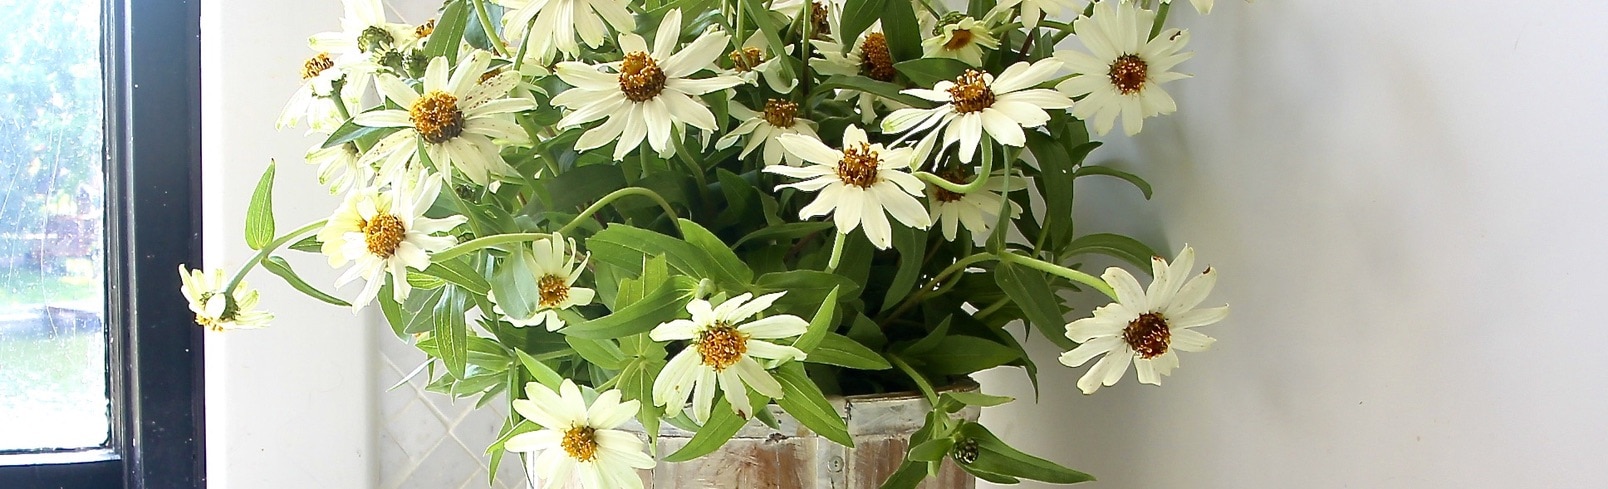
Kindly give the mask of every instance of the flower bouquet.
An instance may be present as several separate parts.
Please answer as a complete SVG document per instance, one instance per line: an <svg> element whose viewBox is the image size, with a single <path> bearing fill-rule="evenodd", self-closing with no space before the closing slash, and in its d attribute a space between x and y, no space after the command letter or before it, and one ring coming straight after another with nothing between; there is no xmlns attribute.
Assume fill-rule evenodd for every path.
<svg viewBox="0 0 1608 489"><path fill-rule="evenodd" d="M306 155L323 184L346 199L328 218L281 235L274 231L271 164L249 203L245 242L259 252L227 281L223 271L181 271L198 324L217 330L260 327L271 321L241 277L259 265L315 299L356 310L377 303L394 332L429 355L430 389L483 403L510 402L511 414L491 452L493 469L507 451L522 454L543 480L589 487L641 487L638 470L712 453L750 418L775 426L771 403L820 436L845 445L855 443L829 397L907 391L922 393L931 411L887 487L913 487L948 459L984 481L1079 482L1089 476L1013 449L958 411L1010 402L1011 398L941 389L978 371L1011 366L1037 379L1023 341L1048 341L1067 351L1059 361L1074 368L1099 358L1077 384L1085 394L1116 383L1133 364L1139 382L1156 384L1178 364L1178 352L1204 350L1214 341L1193 329L1225 318L1227 307L1197 309L1216 281L1212 269L1196 274L1188 246L1169 262L1140 241L1114 234L1078 234L1072 222L1073 182L1085 176L1117 177L1150 194L1141 177L1083 161L1120 119L1124 133L1137 134L1146 118L1175 111L1164 85L1179 78L1189 33L1165 26L1170 4L1122 0L973 0L959 8L927 0L448 0L436 19L417 26L390 21L378 0L346 0L342 30L312 36L310 57L280 126L308 126L319 138ZM345 271L334 285L363 284L348 300L301 280L280 252L318 253ZM1151 272L1148 288L1119 266L1094 275L1066 264L1085 254L1107 255ZM1062 294L1090 292L1115 301L1068 325ZM649 454L664 422L699 435L673 454ZM1193 1L1203 14L1211 0Z"/></svg>

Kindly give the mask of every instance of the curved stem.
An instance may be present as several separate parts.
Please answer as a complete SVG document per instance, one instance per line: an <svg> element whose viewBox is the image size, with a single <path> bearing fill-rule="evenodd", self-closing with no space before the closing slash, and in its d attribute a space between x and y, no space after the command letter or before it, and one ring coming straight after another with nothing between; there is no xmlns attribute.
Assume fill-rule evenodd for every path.
<svg viewBox="0 0 1608 489"><path fill-rule="evenodd" d="M847 235L843 233L833 233L836 235L831 255L826 270L828 272L835 272L841 261L842 254L845 244Z"/></svg>
<svg viewBox="0 0 1608 489"><path fill-rule="evenodd" d="M1101 292L1113 300L1119 300L1111 286L1102 279L1087 273L1050 263L1042 260L1013 253L1002 253L999 259L1031 268L1089 286Z"/></svg>
<svg viewBox="0 0 1608 489"><path fill-rule="evenodd" d="M922 171L914 172L915 177L949 191L962 194L970 193L979 189L986 185L993 171L993 160L990 146L991 138L985 133L980 137L978 146L983 153L980 170L970 183L960 184L948 180L938 175Z"/></svg>
<svg viewBox="0 0 1608 489"><path fill-rule="evenodd" d="M932 406L937 406L938 402L938 395L928 379L927 379L910 365L897 355L890 352L883 355L886 359L896 367L908 375L917 385Z"/></svg>
<svg viewBox="0 0 1608 489"><path fill-rule="evenodd" d="M565 234L572 231L587 219L599 211L605 206L620 198L633 195L646 197L655 201L675 223L678 233L680 229L679 217L675 212L672 206L661 196L652 190L641 187L628 187L610 193L587 208L569 223L557 231L558 234Z"/></svg>
<svg viewBox="0 0 1608 489"><path fill-rule="evenodd" d="M461 243L431 255L432 262L440 263L457 257L470 252L499 245L537 240L551 237L549 233L509 233L482 237Z"/></svg>
<svg viewBox="0 0 1608 489"><path fill-rule="evenodd" d="M491 41L493 47L500 56L508 56L509 52L508 48L506 44L497 33L495 28L491 23L487 10L485 6L484 0L472 0L473 5L481 26L483 30Z"/></svg>
<svg viewBox="0 0 1608 489"><path fill-rule="evenodd" d="M961 259L942 270L930 280L920 289L911 294L902 301L899 306L890 313L883 317L890 320L899 317L917 304L924 298L933 292L941 281L973 264L998 258L994 254L986 252L980 252Z"/></svg>
<svg viewBox="0 0 1608 489"><path fill-rule="evenodd" d="M304 226L279 237L265 245L248 261L236 273L227 284L222 293L227 296L232 297L232 293L248 272L257 266L273 252L292 240L296 239L309 232L320 229L326 224L328 220L320 220Z"/></svg>

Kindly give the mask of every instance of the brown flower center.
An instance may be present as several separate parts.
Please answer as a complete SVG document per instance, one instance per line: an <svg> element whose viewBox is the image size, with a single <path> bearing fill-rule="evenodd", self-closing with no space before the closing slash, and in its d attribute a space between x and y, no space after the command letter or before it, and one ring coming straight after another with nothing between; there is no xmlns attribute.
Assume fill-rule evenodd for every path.
<svg viewBox="0 0 1608 489"><path fill-rule="evenodd" d="M661 93L667 78L654 59L646 52L637 51L626 54L621 66L619 77L619 84L622 91L629 100L636 102L643 102L652 99Z"/></svg>
<svg viewBox="0 0 1608 489"><path fill-rule="evenodd" d="M590 462L596 458L599 448L596 437L596 429L588 426L576 426L566 431L561 442L561 446L572 459L582 462Z"/></svg>
<svg viewBox="0 0 1608 489"><path fill-rule="evenodd" d="M887 82L892 81L896 74L889 48L884 33L874 32L867 35L861 46L861 60L860 73L875 80Z"/></svg>
<svg viewBox="0 0 1608 489"><path fill-rule="evenodd" d="M368 251L379 258L386 259L394 255L399 245L405 240L406 230L401 220L394 215L382 213L365 222L361 223L360 229L364 234L365 241Z"/></svg>
<svg viewBox="0 0 1608 489"><path fill-rule="evenodd" d="M458 99L450 94L437 90L423 95L413 103L409 110L410 118L419 134L429 143L439 144L459 136L463 131L463 115L457 105Z"/></svg>
<svg viewBox="0 0 1608 489"><path fill-rule="evenodd" d="M570 288L566 277L550 274L541 277L538 282L539 303L542 307L553 308L564 302L568 297Z"/></svg>
<svg viewBox="0 0 1608 489"><path fill-rule="evenodd" d="M769 99L766 103L764 114L765 119L770 125L780 128L788 128L793 127L799 105L796 103L778 99Z"/></svg>
<svg viewBox="0 0 1608 489"><path fill-rule="evenodd" d="M962 49L971 44L974 36L971 30L967 29L954 29L950 31L950 39L942 46L947 50L953 51Z"/></svg>
<svg viewBox="0 0 1608 489"><path fill-rule="evenodd" d="M831 33L828 10L825 2L812 2L811 16L812 26L811 37L817 39L823 38Z"/></svg>
<svg viewBox="0 0 1608 489"><path fill-rule="evenodd" d="M965 114L981 111L992 106L995 101L995 95L985 81L983 73L973 70L968 70L957 78L954 86L948 89L956 113Z"/></svg>
<svg viewBox="0 0 1608 489"><path fill-rule="evenodd" d="M1151 312L1142 315L1130 322L1128 326L1124 328L1122 335L1124 341L1143 359L1149 359L1166 353L1169 349L1170 337L1170 329L1164 317L1158 313Z"/></svg>
<svg viewBox="0 0 1608 489"><path fill-rule="evenodd" d="M740 72L746 72L754 70L764 61L763 57L763 53L759 48L751 47L744 47L729 54L730 57L736 70Z"/></svg>
<svg viewBox="0 0 1608 489"><path fill-rule="evenodd" d="M1148 64L1139 56L1132 54L1126 54L1119 57L1110 65L1108 75L1109 81L1122 95L1130 95L1141 91L1148 76Z"/></svg>
<svg viewBox="0 0 1608 489"><path fill-rule="evenodd" d="M737 363L747 351L747 345L748 335L738 331L736 327L724 322L717 322L701 333L695 344L697 351L700 355L702 364L710 367L719 372Z"/></svg>
<svg viewBox="0 0 1608 489"><path fill-rule="evenodd" d="M950 182L958 184L965 184L969 182L969 174L964 168L956 167L939 173L939 176ZM934 198L941 203L949 203L961 200L966 195L961 193L951 191L940 186L934 185L930 188L934 189Z"/></svg>
<svg viewBox="0 0 1608 489"><path fill-rule="evenodd" d="M335 65L327 53L320 53L304 62L301 72L301 76L303 80L314 78L326 70L333 68Z"/></svg>
<svg viewBox="0 0 1608 489"><path fill-rule="evenodd" d="M426 38L433 33L436 26L436 19L430 19L415 28L415 36L421 39Z"/></svg>
<svg viewBox="0 0 1608 489"><path fill-rule="evenodd" d="M867 143L861 143L856 147L852 146L844 149L842 158L837 165L837 174L844 183L862 188L869 188L878 181L880 157Z"/></svg>

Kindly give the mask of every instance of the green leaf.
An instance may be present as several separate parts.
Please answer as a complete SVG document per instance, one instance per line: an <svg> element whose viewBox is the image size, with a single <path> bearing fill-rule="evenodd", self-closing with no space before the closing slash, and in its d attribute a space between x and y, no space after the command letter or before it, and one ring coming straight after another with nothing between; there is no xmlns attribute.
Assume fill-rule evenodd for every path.
<svg viewBox="0 0 1608 489"><path fill-rule="evenodd" d="M1014 401L1013 397L990 395L972 391L955 391L941 394L942 400L952 400L960 404L983 407L991 407L1005 404Z"/></svg>
<svg viewBox="0 0 1608 489"><path fill-rule="evenodd" d="M254 250L260 250L275 238L275 225L273 212L272 193L276 165L272 160L263 173L253 192L248 208L245 225L245 236L248 246Z"/></svg>
<svg viewBox="0 0 1608 489"><path fill-rule="evenodd" d="M882 303L884 309L893 307L911 291L920 277L927 247L928 231L902 226L893 226L893 246L899 253L899 265L896 273L888 285L888 289Z"/></svg>
<svg viewBox="0 0 1608 489"><path fill-rule="evenodd" d="M433 263L420 273L439 278L479 295L484 295L491 291L491 287L485 278L465 261L462 258Z"/></svg>
<svg viewBox="0 0 1608 489"><path fill-rule="evenodd" d="M840 32L833 34L836 39L848 40L842 43L843 54L847 54L855 46L860 34L873 24L883 13L886 9L887 0L846 0L843 5L843 9L840 19Z"/></svg>
<svg viewBox="0 0 1608 489"><path fill-rule="evenodd" d="M339 145L351 143L355 141L371 139L378 139L400 130L400 128L390 127L374 127L359 125L352 121L348 120L327 137L321 148L331 148Z"/></svg>
<svg viewBox="0 0 1608 489"><path fill-rule="evenodd" d="M828 332L823 337L820 344L812 351L808 353L804 361L815 363L833 365L861 370L885 370L891 368L891 364L874 351L854 340L840 334Z"/></svg>
<svg viewBox="0 0 1608 489"><path fill-rule="evenodd" d="M775 377L783 389L783 397L776 399L777 404L806 427L818 434L845 447L854 447L853 441L848 432L846 422L826 399L817 385L808 377L802 364L795 362L790 362L777 368Z"/></svg>
<svg viewBox="0 0 1608 489"><path fill-rule="evenodd" d="M921 58L923 53L920 45L923 35L914 10L914 2L888 2L881 12L882 28L890 53L895 61L911 60Z"/></svg>
<svg viewBox="0 0 1608 489"><path fill-rule="evenodd" d="M1073 233L1073 204L1075 172L1083 157L1074 158L1068 154L1066 147L1056 137L1036 131L1026 131L1028 149L1032 152L1041 172L1034 180L1044 198L1045 212L1045 231L1057 246L1070 240ZM1093 142L1082 147L1082 156L1099 146L1099 142ZM1053 124L1059 124L1063 130L1070 122L1064 117L1056 117Z"/></svg>
<svg viewBox="0 0 1608 489"><path fill-rule="evenodd" d="M1073 240L1062 252L1062 256L1069 257L1085 253L1097 253L1121 259L1143 270L1149 270L1151 266L1151 258L1159 255L1148 246L1130 237L1114 234L1102 234L1086 235Z"/></svg>
<svg viewBox="0 0 1608 489"><path fill-rule="evenodd" d="M684 312L687 303L691 299L698 282L691 278L683 276L675 276L670 280L665 281L644 299L604 317L572 324L559 331L565 335L591 339L611 339L648 332L658 325L676 318Z"/></svg>
<svg viewBox="0 0 1608 489"><path fill-rule="evenodd" d="M1152 188L1150 184L1140 177L1134 174L1105 166L1096 166L1086 165L1081 167L1076 171L1075 176L1080 177L1094 175L1101 175L1119 178L1128 182L1140 190L1147 200L1152 197Z"/></svg>
<svg viewBox="0 0 1608 489"><path fill-rule="evenodd" d="M887 480L880 485L880 489L916 489L926 477L928 464L906 460Z"/></svg>
<svg viewBox="0 0 1608 489"><path fill-rule="evenodd" d="M816 221L806 221L802 222L792 222L761 228L745 236L731 247L737 248L751 241L762 242L770 240L789 240L803 237L811 234L825 231L834 228L835 224L829 221L824 222Z"/></svg>
<svg viewBox="0 0 1608 489"><path fill-rule="evenodd" d="M699 278L709 278L728 286L739 287L746 285L749 281L717 265L710 253L686 241L643 229L621 224L614 224L587 239L587 249L592 252L593 259L627 270L639 271L645 259L656 256L664 256L671 267L681 274Z"/></svg>
<svg viewBox="0 0 1608 489"><path fill-rule="evenodd" d="M913 354L907 357L924 363L928 372L943 375L964 375L1009 363L1021 357L1021 352L996 342L973 336L951 335L942 339L934 350L920 355Z"/></svg>
<svg viewBox="0 0 1608 489"><path fill-rule="evenodd" d="M929 87L940 81L954 79L972 67L964 62L949 58L923 58L899 62L894 65L895 69L920 86ZM922 106L931 105L927 103Z"/></svg>
<svg viewBox="0 0 1608 489"><path fill-rule="evenodd" d="M836 323L834 318L840 289L834 287L828 294L811 320L805 333L794 342L793 346L806 353L807 355L815 350Z"/></svg>
<svg viewBox="0 0 1608 489"><path fill-rule="evenodd" d="M739 0L741 8L764 36L770 48L772 53L781 53L785 51L788 44L784 42L781 36L780 28L776 23L767 6L769 2L758 0ZM795 73L789 63L782 63L781 66L783 79L795 77Z"/></svg>
<svg viewBox="0 0 1608 489"><path fill-rule="evenodd" d="M923 442L910 448L907 457L910 460L925 462L941 462L947 457L955 442L952 438L941 438Z"/></svg>
<svg viewBox="0 0 1608 489"><path fill-rule="evenodd" d="M562 383L563 377L546 364L538 360L521 350L515 349L516 355L520 362L536 381L541 384L557 391Z"/></svg>
<svg viewBox="0 0 1608 489"><path fill-rule="evenodd" d="M1066 324L1060 298L1055 295L1043 273L1003 260L996 269L994 276L998 285L1006 294L1022 311L1025 316L1024 320L1029 323L1045 337L1063 350L1069 350L1077 345L1064 335Z"/></svg>
<svg viewBox="0 0 1608 489"><path fill-rule="evenodd" d="M615 165L587 165L572 168L554 177L544 176L539 187L563 190L552 192L551 202L544 202L538 199L533 199L522 212L526 214L549 210L570 213L577 212L586 206L612 192L625 188L627 183L620 167Z"/></svg>
<svg viewBox="0 0 1608 489"><path fill-rule="evenodd" d="M664 458L668 462L682 462L694 459L713 452L722 446L736 434L747 421L736 414L728 401L722 395L712 410L710 417L689 441L680 449ZM768 405L768 399L754 391L750 394L751 404L761 409Z"/></svg>
<svg viewBox="0 0 1608 489"><path fill-rule="evenodd" d="M458 379L466 379L467 352L466 295L456 287L447 287L442 289L443 293L440 301L436 304L433 315L434 325L431 336L446 367L449 373Z"/></svg>
<svg viewBox="0 0 1608 489"><path fill-rule="evenodd" d="M539 308L540 296L537 268L531 246L521 244L515 247L496 270L490 282L490 289L495 296L497 305L505 315L515 318L534 318Z"/></svg>
<svg viewBox="0 0 1608 489"><path fill-rule="evenodd" d="M917 356L929 353L939 346L942 340L948 336L948 333L953 316L944 318L934 330L926 336L903 349L901 352L907 355Z"/></svg>
<svg viewBox="0 0 1608 489"><path fill-rule="evenodd" d="M724 275L733 277L744 283L752 281L754 272L721 240L715 235L693 221L685 219L680 219L680 226L686 242L700 249L709 255L713 264L721 268Z"/></svg>
<svg viewBox="0 0 1608 489"><path fill-rule="evenodd" d="M390 281L386 281L382 286L377 297L382 313L396 336L400 338L404 336L404 332L408 323L408 318L404 317L403 307L394 298L393 286Z"/></svg>
<svg viewBox="0 0 1608 489"><path fill-rule="evenodd" d="M869 93L897 101L906 105L921 107L931 106L932 103L919 98L901 93L902 86L891 83L878 81L862 76L840 76L831 77L811 91L812 95L835 89L846 89Z"/></svg>
<svg viewBox="0 0 1608 489"><path fill-rule="evenodd" d="M322 243L315 234L314 236L309 236L287 246L291 250L313 253L322 253Z"/></svg>
<svg viewBox="0 0 1608 489"><path fill-rule="evenodd" d="M1009 446L980 424L973 422L966 422L959 430L960 435L977 442L978 454L976 460L965 467L989 473L1059 484L1067 484L1091 481L1096 480L1091 475L1064 467L1053 462L1024 453Z"/></svg>
<svg viewBox="0 0 1608 489"><path fill-rule="evenodd" d="M450 0L441 11L441 16L434 31L429 37L423 49L424 56L431 58L445 56L450 65L457 65L458 51L469 21L469 2L465 0Z"/></svg>
<svg viewBox="0 0 1608 489"><path fill-rule="evenodd" d="M840 297L852 296L858 292L858 285L847 278L837 274L816 270L788 270L788 271L768 273L759 277L754 286L757 292L763 293L784 291L788 294L776 301L775 310L800 315L816 311L819 306L834 289L838 290Z"/></svg>
<svg viewBox="0 0 1608 489"><path fill-rule="evenodd" d="M282 278L295 289L311 297L333 305L351 307L350 303L319 290L308 283L296 274L287 261L277 256L268 256L262 263L263 267L272 273Z"/></svg>
<svg viewBox="0 0 1608 489"><path fill-rule="evenodd" d="M447 285L448 282L441 278L419 272L412 270L408 270L406 274L406 279L411 287L423 289L435 289Z"/></svg>
<svg viewBox="0 0 1608 489"><path fill-rule="evenodd" d="M616 371L624 369L627 363L626 355L611 339L590 339L567 335L566 341L583 359L603 369Z"/></svg>

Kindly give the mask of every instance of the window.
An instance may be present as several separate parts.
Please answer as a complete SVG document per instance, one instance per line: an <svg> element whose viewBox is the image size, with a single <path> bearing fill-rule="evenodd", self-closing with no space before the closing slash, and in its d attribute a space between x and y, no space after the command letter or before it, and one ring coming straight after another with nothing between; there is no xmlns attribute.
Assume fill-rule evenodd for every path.
<svg viewBox="0 0 1608 489"><path fill-rule="evenodd" d="M179 292L178 263L199 263L199 8L197 2L180 0L43 0L11 4L6 10L14 26L29 26L0 33L0 109L0 170L0 250L0 488L203 488L201 336Z"/></svg>

